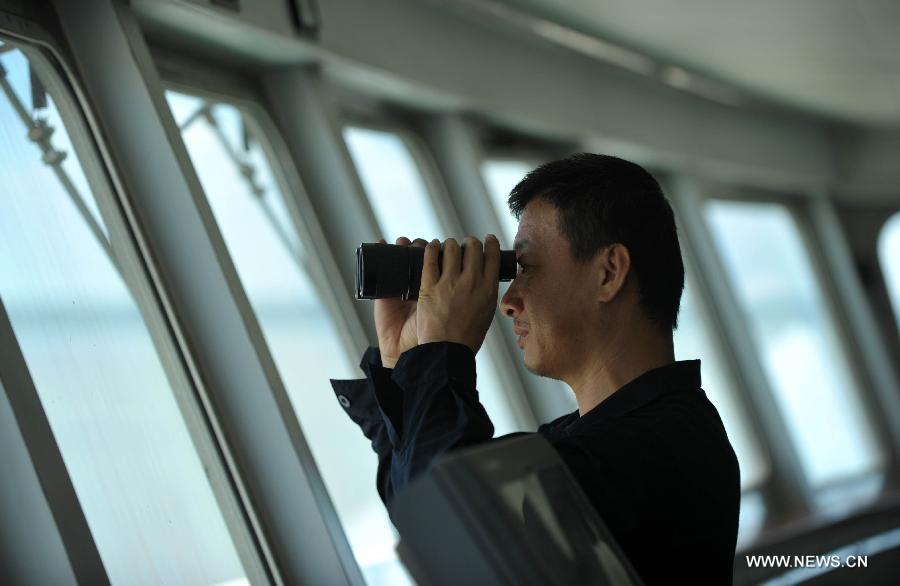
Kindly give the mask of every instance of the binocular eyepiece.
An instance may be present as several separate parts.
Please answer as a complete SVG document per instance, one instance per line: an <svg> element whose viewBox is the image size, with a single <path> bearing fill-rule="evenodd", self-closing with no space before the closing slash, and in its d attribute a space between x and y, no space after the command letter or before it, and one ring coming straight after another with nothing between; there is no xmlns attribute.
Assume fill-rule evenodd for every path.
<svg viewBox="0 0 900 586"><path fill-rule="evenodd" d="M418 298L424 257L424 248L416 246L407 246L382 243L362 243L357 249L356 300L399 297L403 300L413 300ZM512 281L516 275L516 260L515 251L501 251L499 281ZM442 267L443 250L438 254L438 270Z"/></svg>

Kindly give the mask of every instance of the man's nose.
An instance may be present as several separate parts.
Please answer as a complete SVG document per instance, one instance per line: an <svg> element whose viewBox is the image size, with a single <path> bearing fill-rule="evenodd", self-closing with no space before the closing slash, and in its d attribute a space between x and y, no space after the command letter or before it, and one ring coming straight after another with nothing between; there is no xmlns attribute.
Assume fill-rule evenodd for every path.
<svg viewBox="0 0 900 586"><path fill-rule="evenodd" d="M513 280L501 300L501 310L504 315L513 317L520 311L521 303L516 290L515 280Z"/></svg>

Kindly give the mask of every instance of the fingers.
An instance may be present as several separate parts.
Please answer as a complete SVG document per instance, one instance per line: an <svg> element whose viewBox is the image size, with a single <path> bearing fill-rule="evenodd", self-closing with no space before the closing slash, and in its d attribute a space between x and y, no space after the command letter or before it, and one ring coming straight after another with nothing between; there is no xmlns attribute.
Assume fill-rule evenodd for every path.
<svg viewBox="0 0 900 586"><path fill-rule="evenodd" d="M483 274L484 266L483 244L473 236L467 236L464 240L462 245L465 249L466 253L462 253L462 270L463 274L471 278L481 279Z"/></svg>
<svg viewBox="0 0 900 586"><path fill-rule="evenodd" d="M441 271L429 275L428 283L436 283L445 275L449 275L449 279L456 279L461 273L474 281L487 281L492 288L499 288L500 255L500 242L495 235L490 234L486 236L484 244L478 239L473 236L467 236L461 245L453 238L446 239L442 246L439 240L434 240L427 245L423 265L422 283L426 283L426 272L431 268L437 271L437 253L443 251ZM430 253L434 254L433 266L429 267ZM424 240L418 239L413 244L424 243ZM432 246L436 246L434 250L430 250Z"/></svg>
<svg viewBox="0 0 900 586"><path fill-rule="evenodd" d="M455 280L461 269L461 259L462 253L458 242L453 238L449 238L444 241L442 248L443 256L442 275L449 275L449 279Z"/></svg>
<svg viewBox="0 0 900 586"><path fill-rule="evenodd" d="M440 241L435 239L428 243L425 247L419 293L420 298L424 294L428 294L438 281L440 277L440 272L438 268L437 260L441 247ZM443 258L446 267L446 253Z"/></svg>
<svg viewBox="0 0 900 586"><path fill-rule="evenodd" d="M397 238L395 242L396 245L410 246L416 246L424 248L429 242L421 238L417 238L411 242L406 236L402 236ZM384 239L380 239L379 242L384 243Z"/></svg>

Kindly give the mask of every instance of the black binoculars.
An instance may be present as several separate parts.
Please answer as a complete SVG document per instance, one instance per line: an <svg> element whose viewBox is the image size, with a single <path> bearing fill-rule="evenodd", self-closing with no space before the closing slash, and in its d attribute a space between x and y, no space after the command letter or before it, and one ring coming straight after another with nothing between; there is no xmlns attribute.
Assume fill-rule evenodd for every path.
<svg viewBox="0 0 900 586"><path fill-rule="evenodd" d="M380 243L363 243L357 248L356 299L374 299L399 297L403 300L413 300L418 298L424 257L424 247ZM499 281L512 281L516 275L516 260L515 251L501 251ZM442 267L443 250L438 254L438 269Z"/></svg>

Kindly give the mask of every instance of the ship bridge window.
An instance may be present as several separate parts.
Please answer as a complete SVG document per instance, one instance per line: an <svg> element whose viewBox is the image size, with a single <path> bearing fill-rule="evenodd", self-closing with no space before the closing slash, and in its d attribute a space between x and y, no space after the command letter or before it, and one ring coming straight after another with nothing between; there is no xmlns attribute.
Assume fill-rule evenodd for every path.
<svg viewBox="0 0 900 586"><path fill-rule="evenodd" d="M522 160L510 159L489 159L482 163L482 173L493 208L500 222L505 242L513 242L518 229L518 222L512 214L507 203L510 192L525 175L536 167L538 163L532 164Z"/></svg>
<svg viewBox="0 0 900 586"><path fill-rule="evenodd" d="M142 313L150 284L137 282L139 271L125 269L121 219L99 203L102 180L88 182L83 168L99 168L93 149L77 141L75 149L67 128L79 123L81 135L87 135L71 98L42 55L0 44L0 157L3 181L0 200L0 295L108 577L112 583L247 584L244 571L211 482L223 482L208 437L201 450L198 438L207 432L177 401L173 386L178 385L181 398L193 394L172 371L180 366L165 366L151 333L149 314Z"/></svg>
<svg viewBox="0 0 900 586"><path fill-rule="evenodd" d="M811 487L816 489L837 485L842 481L863 477L881 467L881 455L861 400L859 387L839 336L837 326L827 308L822 285L815 272L796 220L784 205L777 203L722 200L709 200L703 208L725 267L726 276L735 290L753 342Z"/></svg>

